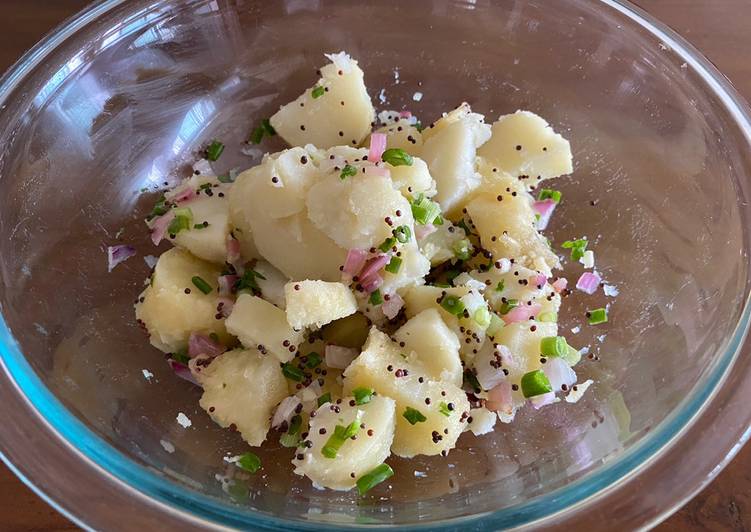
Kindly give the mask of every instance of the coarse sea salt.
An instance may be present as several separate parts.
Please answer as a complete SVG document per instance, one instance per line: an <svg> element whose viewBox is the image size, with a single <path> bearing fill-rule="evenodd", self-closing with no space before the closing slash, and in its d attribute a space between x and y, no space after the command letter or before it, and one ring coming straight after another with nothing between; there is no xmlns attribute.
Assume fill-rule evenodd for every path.
<svg viewBox="0 0 751 532"><path fill-rule="evenodd" d="M187 428L191 426L192 422L184 413L180 412L177 416L176 420L183 428Z"/></svg>

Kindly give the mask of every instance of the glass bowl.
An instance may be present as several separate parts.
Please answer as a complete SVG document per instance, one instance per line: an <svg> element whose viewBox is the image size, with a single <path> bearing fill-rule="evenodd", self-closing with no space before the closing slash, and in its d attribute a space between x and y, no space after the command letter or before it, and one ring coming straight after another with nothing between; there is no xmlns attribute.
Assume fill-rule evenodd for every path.
<svg viewBox="0 0 751 532"><path fill-rule="evenodd" d="M626 2L586 0L507 2L460 0L350 2L346 0L113 0L94 5L35 46L0 82L0 232L2 382L0 408L5 424L0 439L6 463L73 520L94 529L135 528L185 529L219 527L286 529L377 527L474 530L615 522L625 530L656 523L711 480L748 438L749 360L741 355L749 322L749 208L751 161L749 111L728 83L697 51L667 28ZM218 137L228 145L218 170L255 165L260 153L240 151L252 127L312 83L324 52L346 50L359 59L378 108L409 109L428 121L465 100L490 120L521 107L539 113L571 140L576 162L574 175L556 181L565 198L549 233L554 244L587 234L604 278L620 290L618 298L571 296L563 317L569 342L592 350L577 372L596 381L580 402L522 411L515 422L479 439L465 433L447 459L389 460L398 474L367 496L314 490L306 479L292 476L288 452L272 443L263 448L264 470L255 476L236 475L222 458L245 448L237 436L216 427L197 406L198 390L175 378L135 324L132 305L149 271L141 257L156 253L141 220L156 196L151 190L178 181L205 142ZM610 323L569 334L587 308L610 303ZM135 245L140 254L107 273L106 246L119 242ZM180 411L193 421L187 430L175 421ZM582 271L569 263L569 277Z"/></svg>

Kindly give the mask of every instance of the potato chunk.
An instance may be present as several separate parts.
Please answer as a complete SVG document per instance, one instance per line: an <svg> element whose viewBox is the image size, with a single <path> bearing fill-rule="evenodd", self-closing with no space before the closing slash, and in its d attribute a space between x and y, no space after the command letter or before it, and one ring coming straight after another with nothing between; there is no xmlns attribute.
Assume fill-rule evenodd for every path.
<svg viewBox="0 0 751 532"><path fill-rule="evenodd" d="M195 374L197 379L203 388L203 394L200 400L200 406L207 411L213 420L223 428L234 424L245 441L252 446L262 445L270 426L270 420L274 409L279 402L287 396L287 384L276 359L260 353L254 349L243 350L237 349L225 353L217 357L206 367L199 367Z"/></svg>
<svg viewBox="0 0 751 532"><path fill-rule="evenodd" d="M309 477L316 485L338 490L348 490L356 486L356 480L382 463L388 458L394 435L395 423L395 402L390 398L378 395L365 404L350 406L355 398L345 397L339 406L327 403L319 407L315 416L310 419L309 435L307 439L313 446L303 448L301 460L294 459L295 473ZM356 427L356 439L347 438L336 452L336 456L332 458L324 455L324 448L335 433L337 425L345 428L353 423ZM327 450L329 456L333 453Z"/></svg>
<svg viewBox="0 0 751 532"><path fill-rule="evenodd" d="M216 319L218 300L216 288L220 270L211 264L195 257L180 248L173 248L160 256L154 271L151 285L146 288L142 294L143 301L135 305L136 318L142 322L149 333L151 344L165 352L175 352L186 348L190 334L195 331L206 334L215 333L223 340L228 340L223 320ZM193 277L199 277L212 287L210 294L205 294L193 284Z"/></svg>
<svg viewBox="0 0 751 532"><path fill-rule="evenodd" d="M375 118L375 113L364 83L364 75L358 64L345 53L326 55L333 62L320 69L321 77L319 81L295 100L283 106L270 119L270 123L281 137L291 146L300 146L311 144L322 148L326 148L344 143L356 146L366 137Z"/></svg>
<svg viewBox="0 0 751 532"><path fill-rule="evenodd" d="M287 362L294 358L296 349L304 339L302 332L293 330L287 322L285 312L272 304L258 297L247 294L241 294L237 300L230 315L226 320L226 326L228 331L237 336L245 347L256 348L263 353L270 352L281 362Z"/></svg>
<svg viewBox="0 0 751 532"><path fill-rule="evenodd" d="M335 320L351 315L357 311L357 303L353 294L349 288L340 282L331 282L306 280L304 281L291 281L285 285L286 314L287 320L291 327L298 330L308 327L320 327Z"/></svg>
<svg viewBox="0 0 751 532"><path fill-rule="evenodd" d="M435 195L436 191L436 184L429 171L427 164L421 159L417 157L413 157L413 165L392 166L389 164L386 165L390 172L394 188L400 191L403 195L414 197L421 193L428 197Z"/></svg>
<svg viewBox="0 0 751 532"><path fill-rule="evenodd" d="M434 455L452 449L465 426L469 410L469 405L464 392L454 384L432 380L426 375L418 362L402 357L403 350L377 329L373 327L363 351L344 372L344 389L346 394L359 387L373 388L378 394L390 397L396 401L396 429L392 451L399 456L408 458L419 454Z"/></svg>

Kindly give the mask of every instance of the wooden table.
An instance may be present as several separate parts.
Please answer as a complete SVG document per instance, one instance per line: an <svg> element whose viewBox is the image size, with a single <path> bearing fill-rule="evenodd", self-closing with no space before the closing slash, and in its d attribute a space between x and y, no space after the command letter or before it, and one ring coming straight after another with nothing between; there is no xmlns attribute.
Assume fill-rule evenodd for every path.
<svg viewBox="0 0 751 532"><path fill-rule="evenodd" d="M701 50L728 76L742 94L751 99L751 0L637 0L638 4L674 28ZM751 529L751 446L747 446L712 484L657 529L663 532L712 530L718 531ZM60 22L80 9L88 2L84 0L2 0L3 17L0 21L0 70L4 70L14 62L20 54L31 46L44 34ZM36 531L75 530L74 526L35 495L4 467L0 466L0 530L13 531Z"/></svg>

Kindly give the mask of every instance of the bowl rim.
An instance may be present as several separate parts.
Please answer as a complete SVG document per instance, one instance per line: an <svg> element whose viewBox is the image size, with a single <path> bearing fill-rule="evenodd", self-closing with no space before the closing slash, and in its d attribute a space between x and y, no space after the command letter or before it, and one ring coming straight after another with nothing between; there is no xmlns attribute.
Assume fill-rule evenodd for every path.
<svg viewBox="0 0 751 532"><path fill-rule="evenodd" d="M181 525L215 528L253 526L274 529L317 530L322 523L286 519L245 509L243 514L233 511L232 507L208 496L187 490L126 457L79 421L44 385L25 359L4 318L0 316L0 400L0 413L6 414L13 401L19 409L15 416L26 425L30 417L34 419L29 431L44 436L48 441L44 444L60 447L73 461L62 465L72 470L82 466L90 469L89 474L155 516L170 517L162 525ZM664 457L716 400L728 401L720 392L743 348L751 321L751 297L746 296L740 318L721 355L702 383L644 438L614 460L566 485L516 506L482 514L452 518L444 521L396 525L395 528L417 530L445 530L469 526L487 528L537 526L567 518L563 514L582 512L609 494L622 490L629 481ZM671 29L627 0L595 0L604 6L614 9L647 31L676 54L701 77L744 133L747 143L751 144L751 114L747 105L724 76L693 46ZM0 79L0 104L4 103L19 83L59 45L78 31L129 0L101 0L65 21L20 58ZM45 490L40 483L49 480L27 466L13 463L14 448L20 444L4 433L0 435L0 456L9 468L49 504L80 526L89 528L87 517L74 510L70 491L77 486L56 484ZM669 505L645 515L644 524L653 525L670 515L715 477L750 437L751 412L739 427L725 436L726 449L719 464L703 464L701 469L708 469L701 477L703 481L689 489L676 490ZM345 530L352 526L326 523L327 528ZM746 386L751 386L751 369L747 370Z"/></svg>

